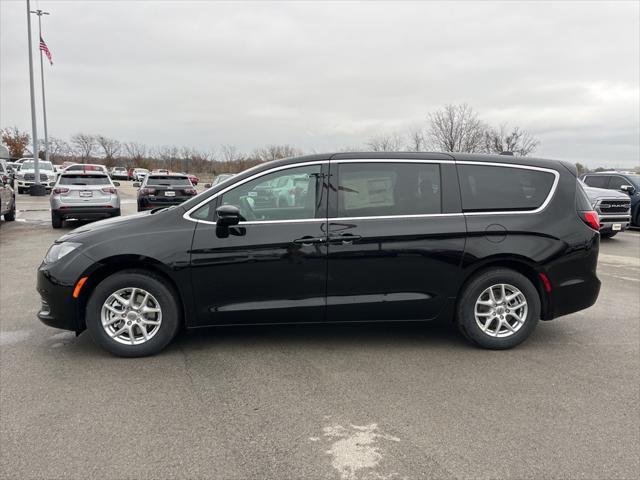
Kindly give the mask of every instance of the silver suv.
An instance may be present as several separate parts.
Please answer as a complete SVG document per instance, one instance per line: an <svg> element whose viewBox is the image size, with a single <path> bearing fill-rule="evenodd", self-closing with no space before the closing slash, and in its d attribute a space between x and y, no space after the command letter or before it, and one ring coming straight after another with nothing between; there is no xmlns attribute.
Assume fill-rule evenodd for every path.
<svg viewBox="0 0 640 480"><path fill-rule="evenodd" d="M62 173L54 187L50 199L52 224L53 228L61 228L63 220L72 219L83 220L104 218L120 216L120 198L116 187L121 185L117 182L112 182L108 175L99 171L73 171Z"/></svg>

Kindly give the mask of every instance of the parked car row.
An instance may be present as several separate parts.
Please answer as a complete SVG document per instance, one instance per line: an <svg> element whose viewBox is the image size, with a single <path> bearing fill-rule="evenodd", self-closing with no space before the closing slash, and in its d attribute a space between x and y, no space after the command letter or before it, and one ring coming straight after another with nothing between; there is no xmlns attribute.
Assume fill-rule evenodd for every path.
<svg viewBox="0 0 640 480"><path fill-rule="evenodd" d="M0 215L3 216L5 221L15 221L16 210L15 191L13 190L12 181L6 159L0 157ZM5 156L8 157L8 151Z"/></svg>

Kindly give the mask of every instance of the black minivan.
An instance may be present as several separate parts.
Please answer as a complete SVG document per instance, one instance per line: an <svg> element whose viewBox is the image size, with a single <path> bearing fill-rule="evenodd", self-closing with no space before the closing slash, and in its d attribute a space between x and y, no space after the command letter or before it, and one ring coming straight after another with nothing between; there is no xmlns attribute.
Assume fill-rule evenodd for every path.
<svg viewBox="0 0 640 480"><path fill-rule="evenodd" d="M118 356L152 355L166 346L181 328L254 324L452 320L469 340L484 348L501 349L516 346L531 334L539 319L547 320L592 306L601 287L596 272L599 244L598 219L577 180L575 166L565 162L521 157L430 153L343 153L298 157L261 164L211 188L183 204L82 226L54 242L38 271L37 288L43 300L38 316L46 325L81 332L86 328L97 343ZM268 188L280 202L258 202ZM283 177L295 178L295 188L287 188Z"/></svg>

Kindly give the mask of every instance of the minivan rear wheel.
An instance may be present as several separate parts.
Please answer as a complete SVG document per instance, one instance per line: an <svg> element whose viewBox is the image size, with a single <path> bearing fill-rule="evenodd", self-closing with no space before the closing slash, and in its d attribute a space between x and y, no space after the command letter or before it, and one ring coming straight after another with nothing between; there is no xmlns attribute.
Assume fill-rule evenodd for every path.
<svg viewBox="0 0 640 480"><path fill-rule="evenodd" d="M507 268L494 268L483 272L474 277L465 287L458 304L456 322L463 335L478 346L490 349L508 349L520 344L533 332L539 320L540 314L540 299L536 287L523 275Z"/></svg>
<svg viewBox="0 0 640 480"><path fill-rule="evenodd" d="M158 277L150 272L139 270L127 270L113 274L97 285L88 302L86 312L87 329L95 342L114 355L126 357L141 357L155 354L167 346L177 333L180 322L180 313L174 292Z"/></svg>

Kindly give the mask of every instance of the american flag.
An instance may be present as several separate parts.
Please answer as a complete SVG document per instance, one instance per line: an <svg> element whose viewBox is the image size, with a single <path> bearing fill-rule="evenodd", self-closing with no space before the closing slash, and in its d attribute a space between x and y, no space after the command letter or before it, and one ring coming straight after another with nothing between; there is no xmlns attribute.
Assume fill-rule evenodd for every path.
<svg viewBox="0 0 640 480"><path fill-rule="evenodd" d="M48 59L51 65L53 65L51 52L50 51L47 46L42 37L40 37L40 41L39 48L42 52L44 52Z"/></svg>

